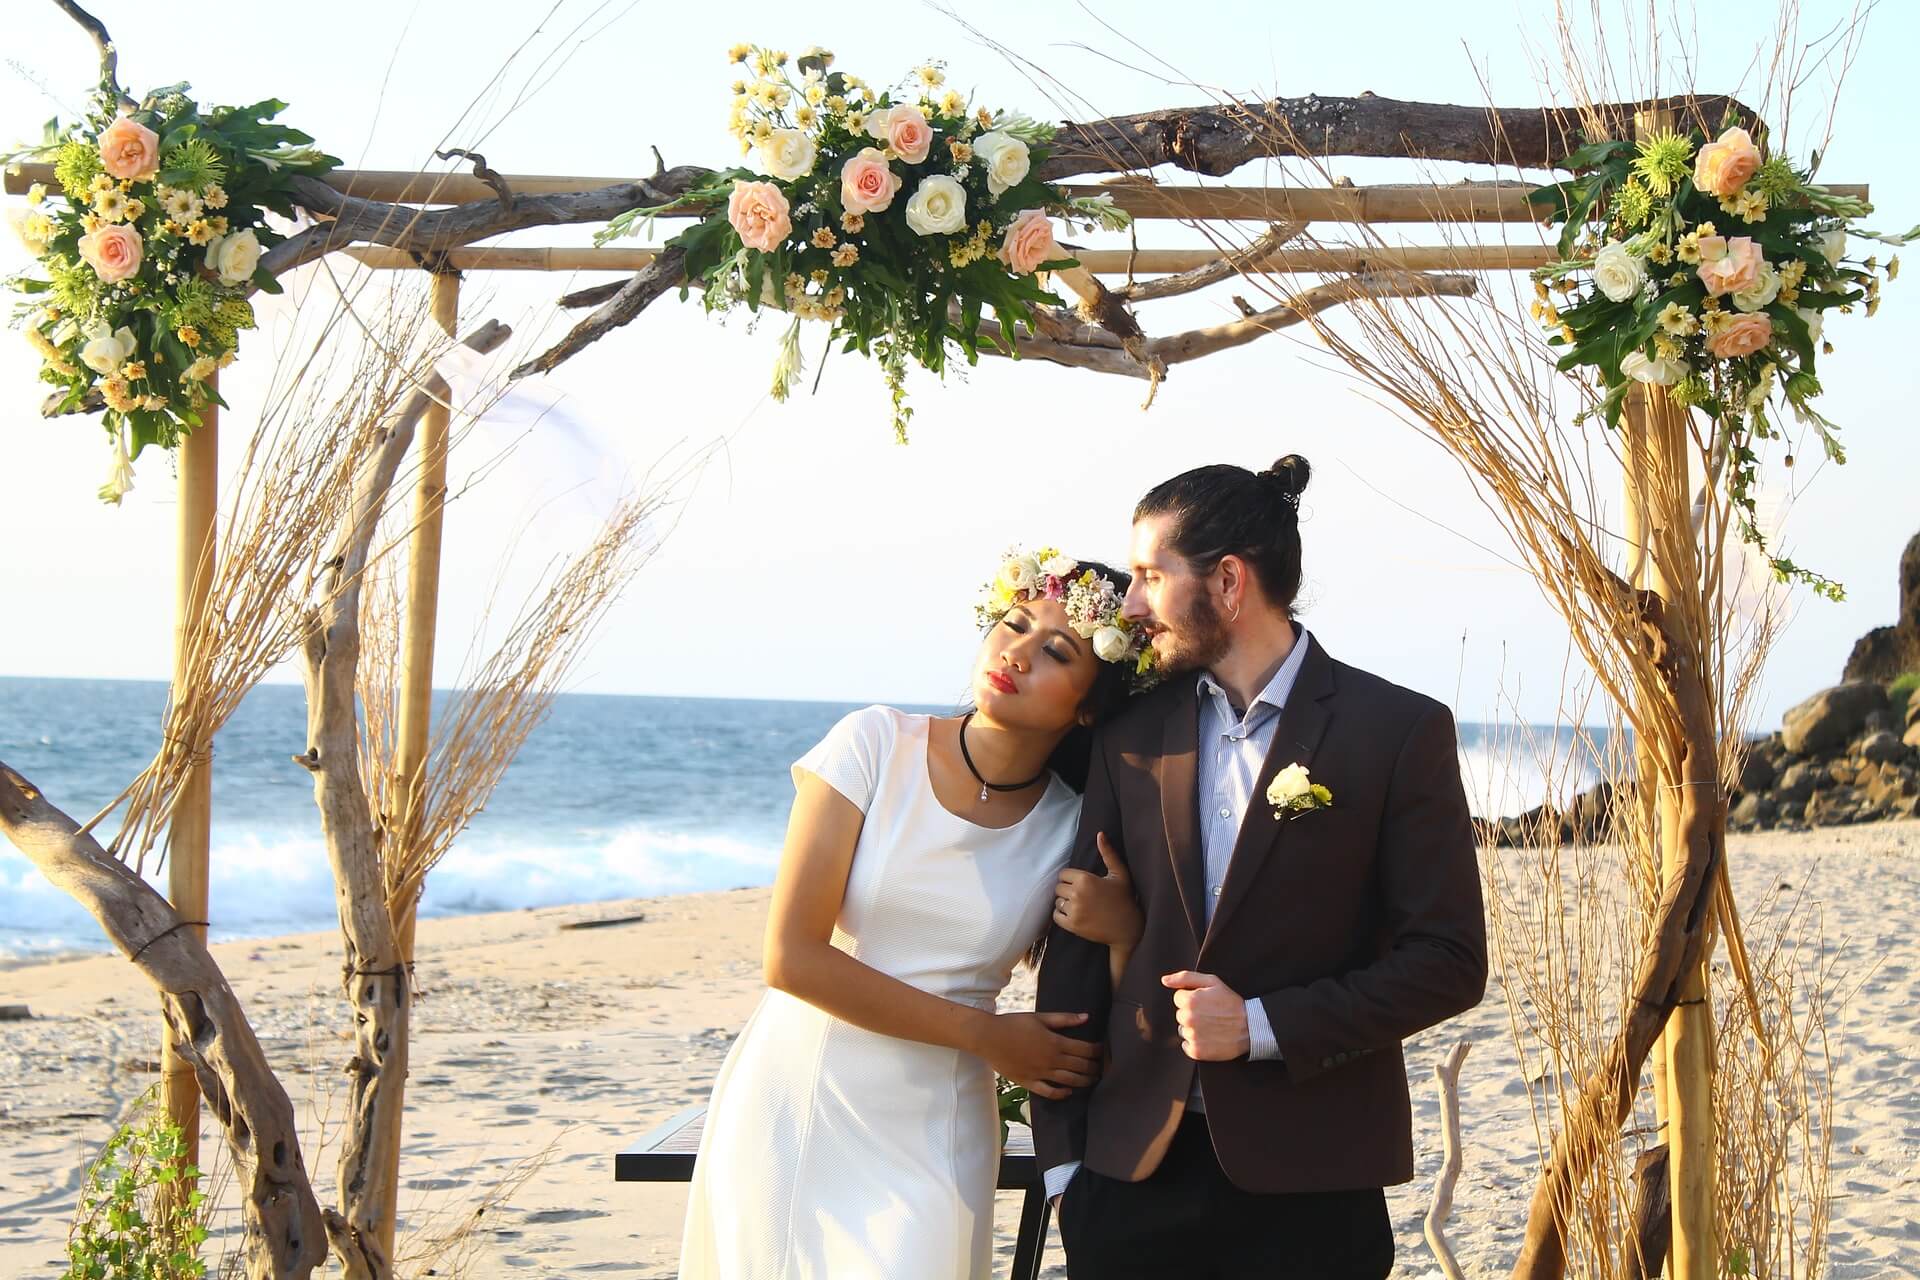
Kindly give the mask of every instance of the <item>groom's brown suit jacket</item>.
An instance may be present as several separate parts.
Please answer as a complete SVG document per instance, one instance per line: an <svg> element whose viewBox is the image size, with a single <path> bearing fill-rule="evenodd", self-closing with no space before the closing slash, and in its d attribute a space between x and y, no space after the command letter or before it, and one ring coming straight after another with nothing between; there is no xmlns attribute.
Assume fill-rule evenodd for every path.
<svg viewBox="0 0 1920 1280"><path fill-rule="evenodd" d="M1042 1170L1077 1160L1108 1177L1139 1182L1155 1170L1183 1116L1197 1068L1215 1152L1225 1173L1240 1188L1266 1194L1380 1187L1412 1178L1411 1115L1402 1040L1479 1002L1486 980L1486 938L1474 837L1460 775L1453 718L1443 704L1332 659L1312 638L1242 823L1210 928L1204 913L1205 874L1196 795L1198 692L1190 674L1139 698L1098 734L1071 866L1100 871L1094 836L1104 831L1127 866L1145 914L1145 932L1114 990L1105 948L1053 927L1039 974L1038 1009L1091 1013L1082 1037L1107 1040L1111 1056L1100 1082L1061 1101L1033 1100L1036 1146ZM1278 1061L1193 1062L1181 1049L1172 994L1160 977L1183 969L1210 973L1264 1006L1281 1054ZM1332 792L1332 807L1278 819L1264 794L1277 771L1297 761Z"/></svg>

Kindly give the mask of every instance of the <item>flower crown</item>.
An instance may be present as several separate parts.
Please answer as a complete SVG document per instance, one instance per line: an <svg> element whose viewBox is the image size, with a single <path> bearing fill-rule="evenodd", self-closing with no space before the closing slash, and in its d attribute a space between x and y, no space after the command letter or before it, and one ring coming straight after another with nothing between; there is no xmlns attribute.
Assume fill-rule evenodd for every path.
<svg viewBox="0 0 1920 1280"><path fill-rule="evenodd" d="M1143 691L1157 681L1152 649L1144 632L1120 614L1124 599L1112 580L1089 569L1081 569L1078 562L1052 548L1042 548L1028 555L1015 547L1006 554L993 581L985 587L982 600L976 605L976 614L983 631L1000 623L1015 606L1043 598L1061 601L1074 632L1090 642L1098 659L1128 666L1132 693Z"/></svg>

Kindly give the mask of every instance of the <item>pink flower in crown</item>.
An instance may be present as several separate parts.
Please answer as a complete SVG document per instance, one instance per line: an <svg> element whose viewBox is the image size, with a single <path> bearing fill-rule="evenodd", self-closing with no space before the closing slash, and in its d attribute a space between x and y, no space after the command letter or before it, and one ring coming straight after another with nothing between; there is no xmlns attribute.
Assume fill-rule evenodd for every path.
<svg viewBox="0 0 1920 1280"><path fill-rule="evenodd" d="M1064 598L1066 589L1065 584L1059 576L1050 574L1045 578L1044 589L1045 598L1057 600Z"/></svg>

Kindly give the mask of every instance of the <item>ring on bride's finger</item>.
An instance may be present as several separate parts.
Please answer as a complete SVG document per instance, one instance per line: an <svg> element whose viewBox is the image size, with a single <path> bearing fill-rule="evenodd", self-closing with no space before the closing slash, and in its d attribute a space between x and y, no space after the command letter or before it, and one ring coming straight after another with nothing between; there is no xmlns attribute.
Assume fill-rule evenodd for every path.
<svg viewBox="0 0 1920 1280"><path fill-rule="evenodd" d="M1056 897L1056 912L1065 911L1066 903L1064 897Z"/></svg>

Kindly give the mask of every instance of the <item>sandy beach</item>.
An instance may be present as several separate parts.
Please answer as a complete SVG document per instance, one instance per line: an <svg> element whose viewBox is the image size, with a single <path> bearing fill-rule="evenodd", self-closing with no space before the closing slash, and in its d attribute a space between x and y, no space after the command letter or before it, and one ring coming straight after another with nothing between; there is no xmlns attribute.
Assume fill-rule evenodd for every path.
<svg viewBox="0 0 1920 1280"><path fill-rule="evenodd" d="M676 1185L615 1185L612 1155L658 1122L699 1101L761 989L758 955L768 891L750 890L434 920L422 923L402 1214L412 1274L435 1241L465 1234L465 1275L673 1277L685 1193ZM1920 822L1732 837L1729 856L1739 897L1755 910L1817 909L1840 1008L1830 1019L1834 1095L1831 1276L1841 1280L1920 1275L1920 1094L1912 1075L1920 1054L1920 943L1911 924L1920 894ZM0 1023L0 1277L57 1276L82 1169L132 1102L154 1082L159 1043L152 1003L124 959L100 956L35 964L0 972L0 1004L29 1003L32 1020ZM1518 1241L1537 1164L1535 1130L1504 1001L1497 987L1475 1012L1409 1042L1406 1056L1415 1107L1417 1177L1388 1193L1400 1247L1396 1276L1423 1277L1434 1268L1419 1227L1440 1161L1440 1126L1431 1068L1458 1038L1474 1041L1461 1083L1466 1152L1452 1236L1470 1275L1502 1275ZM301 1111L307 1155L323 1203L329 1202L344 1045L336 936L316 934L217 945L215 950ZM1002 1264L1011 1253L1019 1198L1003 1192L998 1222ZM641 915L642 921L565 931L566 922ZM1032 979L1020 975L1004 1003L1028 1008ZM231 1213L218 1222L214 1245L234 1239ZM505 1188L505 1199L475 1219L473 1209ZM1066 1275L1055 1243L1046 1275Z"/></svg>

